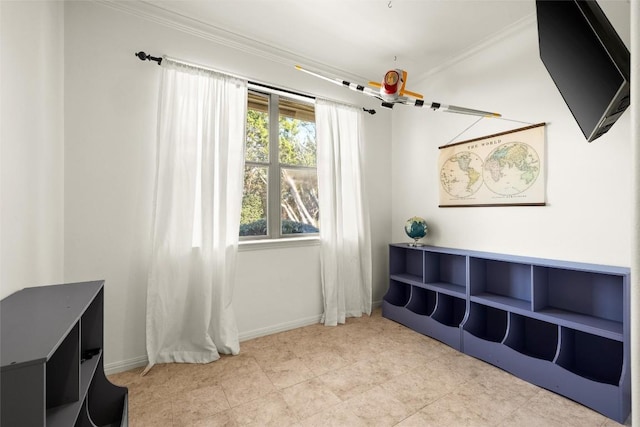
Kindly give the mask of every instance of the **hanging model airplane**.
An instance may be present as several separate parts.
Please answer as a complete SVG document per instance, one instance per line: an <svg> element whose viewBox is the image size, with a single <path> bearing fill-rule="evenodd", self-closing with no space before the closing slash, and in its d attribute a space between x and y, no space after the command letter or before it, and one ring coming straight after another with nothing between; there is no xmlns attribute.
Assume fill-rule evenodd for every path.
<svg viewBox="0 0 640 427"><path fill-rule="evenodd" d="M412 105L412 106L429 108L435 111L440 111L454 113L496 118L502 116L499 113L489 112L433 102L429 103L425 103L421 94L409 91L405 87L407 76L407 72L400 69L396 69L387 71L381 83L375 82L369 82L368 85L377 88L377 91L371 88L361 84L352 83L341 79L328 77L316 72L305 69L296 64L296 69L335 84L346 87L350 89L381 100L383 107L392 108L396 104Z"/></svg>

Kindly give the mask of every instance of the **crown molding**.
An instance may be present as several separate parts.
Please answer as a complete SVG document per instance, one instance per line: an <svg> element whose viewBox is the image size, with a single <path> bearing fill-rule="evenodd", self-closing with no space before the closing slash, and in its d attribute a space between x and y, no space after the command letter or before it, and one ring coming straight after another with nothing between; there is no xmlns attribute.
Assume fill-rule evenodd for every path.
<svg viewBox="0 0 640 427"><path fill-rule="evenodd" d="M489 37L482 40L437 66L413 78L414 84L422 82L431 76L439 73L471 57L493 45L498 43L503 40L508 38L528 27L537 23L535 11L522 18Z"/></svg>
<svg viewBox="0 0 640 427"><path fill-rule="evenodd" d="M134 1L118 0L93 0L93 2L194 36L286 66L300 65L355 81L367 81L368 77L354 74L347 70L343 70L287 50L272 46L259 41L178 13L169 10L145 0ZM419 84L431 76L439 73L509 37L536 23L536 14L533 12L493 35L480 41L467 49L434 67L422 73L412 77L413 84Z"/></svg>
<svg viewBox="0 0 640 427"><path fill-rule="evenodd" d="M349 78L364 80L363 77L331 66L283 49L266 44L259 41L181 14L169 10L147 1L93 0L94 2L122 12L127 13L152 22L225 46L277 63L288 66L299 64Z"/></svg>

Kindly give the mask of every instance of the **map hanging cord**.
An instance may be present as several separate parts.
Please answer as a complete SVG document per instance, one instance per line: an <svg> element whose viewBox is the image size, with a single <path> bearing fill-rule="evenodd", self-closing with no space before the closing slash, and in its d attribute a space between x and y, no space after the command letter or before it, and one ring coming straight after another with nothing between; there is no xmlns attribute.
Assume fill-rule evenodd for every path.
<svg viewBox="0 0 640 427"><path fill-rule="evenodd" d="M474 126L481 120L485 118L484 116L478 119L453 138L448 142L441 147L445 147L451 144L459 137L467 131ZM534 123L510 119L503 117L496 117L495 119L508 121L531 125L535 124Z"/></svg>
<svg viewBox="0 0 640 427"><path fill-rule="evenodd" d="M503 117L500 117L496 119L503 120L519 123L530 125L534 125L534 123L530 122L523 121L511 119Z"/></svg>
<svg viewBox="0 0 640 427"><path fill-rule="evenodd" d="M454 142L456 139L472 127L476 125L479 121L483 119L485 117L481 117L479 118L469 126L463 130L463 131L458 134L448 142L442 146L447 146Z"/></svg>

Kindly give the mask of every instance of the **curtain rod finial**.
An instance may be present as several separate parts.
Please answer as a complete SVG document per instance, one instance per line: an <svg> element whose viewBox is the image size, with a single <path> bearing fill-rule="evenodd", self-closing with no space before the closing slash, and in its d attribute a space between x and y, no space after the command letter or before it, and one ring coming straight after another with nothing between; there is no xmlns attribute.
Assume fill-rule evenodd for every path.
<svg viewBox="0 0 640 427"><path fill-rule="evenodd" d="M143 51L141 51L136 53L135 52L135 56L144 61L145 60L153 61L157 62L158 65L160 65L162 61L162 57L154 57L149 54L147 54Z"/></svg>

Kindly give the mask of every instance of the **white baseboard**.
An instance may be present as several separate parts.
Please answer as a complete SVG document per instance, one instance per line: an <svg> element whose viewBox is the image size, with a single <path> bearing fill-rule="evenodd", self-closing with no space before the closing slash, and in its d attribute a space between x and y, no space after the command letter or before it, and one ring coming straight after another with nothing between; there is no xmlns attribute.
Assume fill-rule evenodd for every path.
<svg viewBox="0 0 640 427"><path fill-rule="evenodd" d="M316 315L292 321L244 332L239 334L239 342L290 330L319 323L321 320L322 315ZM148 365L148 360L146 356L140 356L134 358L122 361L110 363L104 365L105 373L109 375ZM382 301L377 301L372 303L372 308L378 308L382 305Z"/></svg>
<svg viewBox="0 0 640 427"><path fill-rule="evenodd" d="M122 361L110 363L104 365L104 370L106 375L116 374L117 373L127 371L136 368L148 365L148 360L146 355Z"/></svg>
<svg viewBox="0 0 640 427"><path fill-rule="evenodd" d="M319 323L321 322L322 315L317 315L289 322L287 322L267 327L245 332L239 334L239 341L245 341L256 338L273 334ZM382 307L382 300L372 302L372 309L376 309Z"/></svg>
<svg viewBox="0 0 640 427"><path fill-rule="evenodd" d="M244 332L239 335L239 341L246 341L251 339L273 334L301 327L319 323L322 316L318 315L300 319L250 331ZM147 355L121 361L115 362L104 365L105 374L110 375L148 365Z"/></svg>
<svg viewBox="0 0 640 427"><path fill-rule="evenodd" d="M245 341L256 338L290 330L319 323L321 319L321 315L317 315L309 317L279 324L273 325L267 327L245 332L239 334L239 341Z"/></svg>

